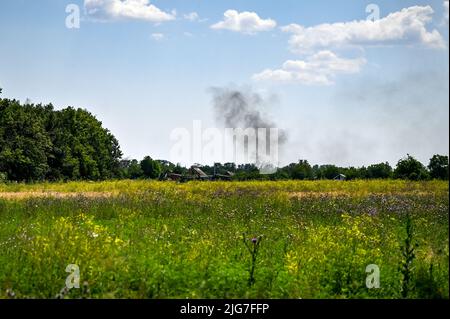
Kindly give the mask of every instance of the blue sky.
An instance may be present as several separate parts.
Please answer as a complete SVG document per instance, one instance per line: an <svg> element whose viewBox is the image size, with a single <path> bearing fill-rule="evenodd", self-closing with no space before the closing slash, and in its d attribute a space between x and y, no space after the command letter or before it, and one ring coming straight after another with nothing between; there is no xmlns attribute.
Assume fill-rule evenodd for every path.
<svg viewBox="0 0 450 319"><path fill-rule="evenodd" d="M448 6L442 1L350 1L188 0L130 0L112 8L112 3L121 0L38 0L0 0L0 84L4 97L54 104L56 108L71 106L86 108L98 117L119 140L125 157L140 158L148 154L155 158L169 158L171 145L170 132L177 127L192 128L192 120L202 120L205 126L216 126L209 87L246 87L267 96L276 95L278 100L264 110L278 126L288 132L289 140L282 152L282 165L303 158L319 164L362 165L385 161L395 165L397 160L409 153L426 163L434 153L448 154L448 86ZM80 29L68 29L65 24L67 4L78 4L81 11ZM380 10L380 27L366 24L366 6L374 2Z"/></svg>

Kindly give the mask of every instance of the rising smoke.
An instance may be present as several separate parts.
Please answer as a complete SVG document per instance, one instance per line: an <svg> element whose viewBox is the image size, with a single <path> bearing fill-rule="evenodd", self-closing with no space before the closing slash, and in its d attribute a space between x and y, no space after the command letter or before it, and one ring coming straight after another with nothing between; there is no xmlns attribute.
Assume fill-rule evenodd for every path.
<svg viewBox="0 0 450 319"><path fill-rule="evenodd" d="M279 126L264 113L264 108L274 103L275 97L266 98L250 89L220 88L210 88L213 98L214 112L216 117L216 121L227 128L239 128L244 129L251 128L256 130L265 128L267 133L266 140L268 144L270 140L270 129L278 128L278 144L279 152L286 143L288 138L285 130L279 128ZM267 145L268 150L271 147ZM249 147L245 144L245 148ZM258 153L256 157L258 158Z"/></svg>

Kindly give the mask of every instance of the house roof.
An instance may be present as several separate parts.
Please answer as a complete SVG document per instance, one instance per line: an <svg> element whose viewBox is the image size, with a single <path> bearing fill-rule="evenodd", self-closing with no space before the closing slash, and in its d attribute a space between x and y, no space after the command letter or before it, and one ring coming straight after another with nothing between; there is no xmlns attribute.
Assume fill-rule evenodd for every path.
<svg viewBox="0 0 450 319"><path fill-rule="evenodd" d="M201 169L197 167L193 167L191 168L193 172L197 174L198 176L206 178L207 177L209 176L201 170Z"/></svg>

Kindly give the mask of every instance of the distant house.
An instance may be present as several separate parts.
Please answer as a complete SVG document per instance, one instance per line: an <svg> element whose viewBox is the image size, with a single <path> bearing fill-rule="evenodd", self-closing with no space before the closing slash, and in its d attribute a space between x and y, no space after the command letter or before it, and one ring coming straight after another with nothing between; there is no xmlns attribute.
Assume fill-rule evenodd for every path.
<svg viewBox="0 0 450 319"><path fill-rule="evenodd" d="M334 179L334 180L339 181L344 181L346 180L346 176L342 174L337 175Z"/></svg>
<svg viewBox="0 0 450 319"><path fill-rule="evenodd" d="M213 180L231 181L234 175L235 174L229 171L226 171L225 174L219 174L215 173L214 177L213 175Z"/></svg>
<svg viewBox="0 0 450 319"><path fill-rule="evenodd" d="M234 173L230 171L226 171L226 174L231 177L233 177L235 174Z"/></svg>
<svg viewBox="0 0 450 319"><path fill-rule="evenodd" d="M189 174L191 174L194 179L206 180L210 179L210 176L209 176L199 168L194 166L189 170Z"/></svg>
<svg viewBox="0 0 450 319"><path fill-rule="evenodd" d="M202 169L196 166L192 166L188 171L187 174L177 174L168 172L161 177L161 180L166 180L184 182L192 181L196 180L209 181L215 181L219 180L226 181L231 181L234 175L234 173L227 171L223 174L217 174L215 171L214 175L209 175L205 173Z"/></svg>

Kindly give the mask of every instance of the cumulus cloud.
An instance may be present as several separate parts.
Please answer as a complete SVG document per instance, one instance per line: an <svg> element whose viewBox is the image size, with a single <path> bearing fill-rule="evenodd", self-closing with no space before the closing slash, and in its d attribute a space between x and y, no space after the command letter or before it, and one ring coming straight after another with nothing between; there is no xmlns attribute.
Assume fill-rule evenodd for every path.
<svg viewBox="0 0 450 319"><path fill-rule="evenodd" d="M114 20L131 19L142 20L157 23L174 20L177 12L170 12L172 13L165 12L155 6L148 0L85 0L84 5L85 11L87 15L100 20Z"/></svg>
<svg viewBox="0 0 450 319"><path fill-rule="evenodd" d="M224 14L224 20L215 24L211 26L212 29L219 30L223 29L246 34L254 34L258 32L267 31L274 29L277 25L276 21L269 19L261 19L256 13L252 12L239 12L235 10L227 10Z"/></svg>
<svg viewBox="0 0 450 319"><path fill-rule="evenodd" d="M390 14L384 18L374 21L366 20L328 24L322 24L310 27L305 27L297 24L293 24L283 27L282 30L292 34L289 42L292 50L297 53L305 54L324 49L347 47L358 47L382 45L416 45L420 44L432 48L440 48L445 47L445 41L439 32L435 29L431 30L427 30L427 25L431 22L434 11L430 6L413 6ZM448 1L447 3L447 14L448 12Z"/></svg>
<svg viewBox="0 0 450 319"><path fill-rule="evenodd" d="M271 81L288 82L310 85L329 85L334 83L334 78L340 74L352 74L360 72L361 68L366 62L365 58L347 59L339 57L331 51L323 50L303 60L289 60L284 63L281 69L271 70L273 69L267 69L260 73L253 76L253 80L258 81L263 81L267 80Z"/></svg>
<svg viewBox="0 0 450 319"><path fill-rule="evenodd" d="M193 22L198 20L199 18L199 16L197 12L192 12L188 14L185 14L184 17L185 19Z"/></svg>

